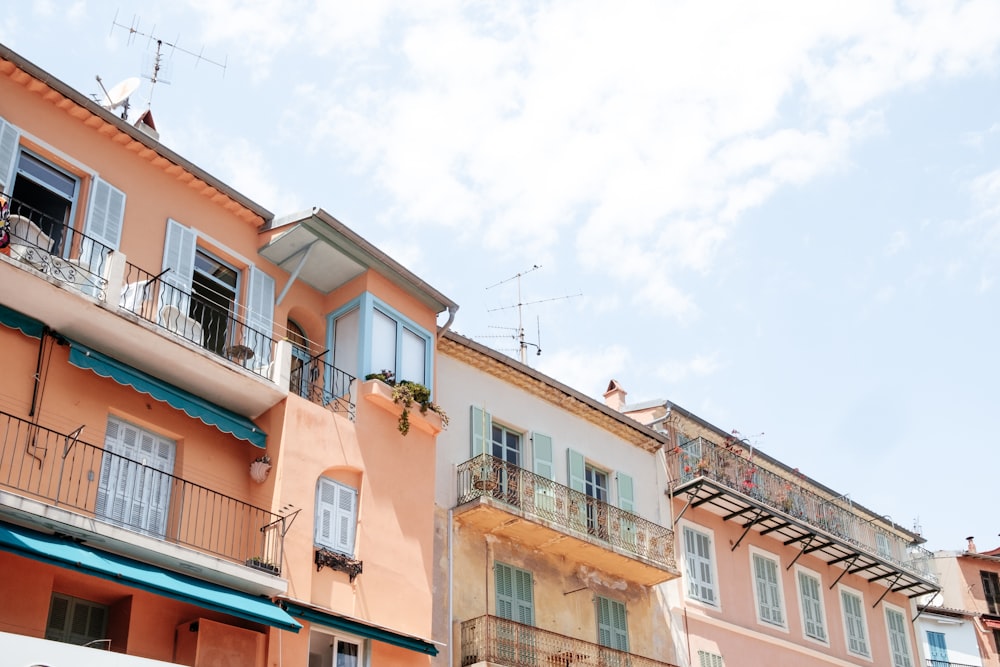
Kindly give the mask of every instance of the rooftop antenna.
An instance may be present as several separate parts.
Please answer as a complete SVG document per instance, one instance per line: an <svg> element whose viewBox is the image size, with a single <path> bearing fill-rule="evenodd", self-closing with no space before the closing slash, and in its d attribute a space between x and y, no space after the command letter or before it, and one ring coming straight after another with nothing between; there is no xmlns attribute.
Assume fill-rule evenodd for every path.
<svg viewBox="0 0 1000 667"><path fill-rule="evenodd" d="M198 53L179 46L179 36L171 43L155 35L155 26L147 33L139 29L139 17L134 15L130 24L126 25L118 22L118 12L116 11L111 32L117 27L128 31L128 44L133 43L136 35L146 37L151 46L155 41L155 53L152 57L151 67L142 75L151 82L150 92L147 101L147 108L150 107L155 86L159 82L166 84L171 83L165 78L168 74L169 62L164 61L165 56L164 49L169 49L171 55L176 51L192 56L196 59L196 65L203 61L221 68L224 76L227 66L228 58L222 63L203 56L203 47Z"/></svg>
<svg viewBox="0 0 1000 667"><path fill-rule="evenodd" d="M561 300L582 296L582 293L572 294L526 302L522 302L521 277L542 268L541 266L536 264L529 269L520 272L509 278L500 281L486 288L488 290L510 282L517 280L517 304L490 309L486 312L495 312L516 307L518 311L518 324L514 338L518 341L519 355L520 362L527 365L527 350L528 346L536 347L536 355L541 355L542 351L540 345L540 320L536 317L538 336L538 343L533 343L526 341L523 323L523 307L546 302Z"/></svg>
<svg viewBox="0 0 1000 667"><path fill-rule="evenodd" d="M104 94L102 98L97 95L97 100L101 106L110 111L122 107L121 120L127 120L128 112L130 107L129 98L140 85L140 81L139 77L131 77L120 82L112 87L110 91L105 88L101 77L97 74L96 79Z"/></svg>

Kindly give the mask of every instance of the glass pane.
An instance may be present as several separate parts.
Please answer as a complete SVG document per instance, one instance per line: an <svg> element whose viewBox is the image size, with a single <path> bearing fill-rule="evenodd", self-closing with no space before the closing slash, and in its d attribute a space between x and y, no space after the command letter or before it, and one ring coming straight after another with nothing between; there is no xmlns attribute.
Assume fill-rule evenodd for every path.
<svg viewBox="0 0 1000 667"><path fill-rule="evenodd" d="M426 342L424 338L409 330L404 327L402 333L402 358L399 378L423 384L427 383L425 364Z"/></svg>
<svg viewBox="0 0 1000 667"><path fill-rule="evenodd" d="M357 644L347 642L338 640L335 667L357 667L358 663L359 648Z"/></svg>
<svg viewBox="0 0 1000 667"><path fill-rule="evenodd" d="M54 191L63 195L68 199L72 200L75 194L76 184L75 179L48 165L28 154L22 153L18 165L18 170Z"/></svg>
<svg viewBox="0 0 1000 667"><path fill-rule="evenodd" d="M334 328L333 366L355 377L359 375L358 361L359 325L359 310L355 309L335 319Z"/></svg>
<svg viewBox="0 0 1000 667"><path fill-rule="evenodd" d="M372 322L372 346L370 372L375 373L387 370L397 373L396 356L396 322L391 318L378 310L374 310ZM404 379L397 376L397 380Z"/></svg>

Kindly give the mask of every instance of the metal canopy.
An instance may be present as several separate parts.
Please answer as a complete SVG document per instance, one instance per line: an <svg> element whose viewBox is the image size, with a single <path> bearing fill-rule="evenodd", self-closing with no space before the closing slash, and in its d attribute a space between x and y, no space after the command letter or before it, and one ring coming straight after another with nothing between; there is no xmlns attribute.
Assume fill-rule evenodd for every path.
<svg viewBox="0 0 1000 667"><path fill-rule="evenodd" d="M871 583L880 583L888 587L886 592L900 592L911 598L940 590L939 586L892 561L870 553L850 540L825 531L803 520L786 514L768 505L709 478L699 477L672 488L671 496L688 500L681 516L690 508L699 507L718 515L726 521L736 521L743 529L744 536L751 529L780 541L786 546L798 545L802 553L796 555L796 561L803 552L816 557L831 565L838 565L845 568L844 574L849 573L864 577Z"/></svg>

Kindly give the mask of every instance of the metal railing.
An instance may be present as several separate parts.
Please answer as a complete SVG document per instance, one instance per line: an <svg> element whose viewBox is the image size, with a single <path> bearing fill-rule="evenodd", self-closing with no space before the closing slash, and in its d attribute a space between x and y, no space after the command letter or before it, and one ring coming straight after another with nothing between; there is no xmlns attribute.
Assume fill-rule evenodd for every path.
<svg viewBox="0 0 1000 667"><path fill-rule="evenodd" d="M162 540L179 544L278 574L283 551L284 517L78 439L77 434L65 434L39 426L4 412L0 412L0 486L57 506L69 508L99 521Z"/></svg>
<svg viewBox="0 0 1000 667"><path fill-rule="evenodd" d="M466 667L479 662L487 662L510 667L676 667L671 663L648 658L555 633L494 616L486 615L461 623L461 666Z"/></svg>
<svg viewBox="0 0 1000 667"><path fill-rule="evenodd" d="M718 445L702 438L696 438L671 451L667 456L668 467L674 486L682 485L701 477L713 480L770 507L825 531L880 559L931 582L937 582L937 577L931 569L932 553L875 524L876 517L866 517L839 503L848 504L844 497L830 498L819 495L798 482L793 473L785 476L759 466L735 448Z"/></svg>
<svg viewBox="0 0 1000 667"><path fill-rule="evenodd" d="M482 497L491 498L521 510L528 517L540 519L582 536L601 540L623 551L646 559L666 569L675 569L673 546L673 531L619 508L492 456L480 456L458 465L458 504Z"/></svg>
<svg viewBox="0 0 1000 667"><path fill-rule="evenodd" d="M107 298L106 266L112 249L99 241L53 217L45 214L20 201L12 199L9 204L10 215L9 219L10 243L5 252L11 257L85 294L103 300Z"/></svg>
<svg viewBox="0 0 1000 667"><path fill-rule="evenodd" d="M319 405L324 406L335 412L345 412L353 419L355 412L355 404L352 392L354 377L326 362L321 358L325 352L305 360L293 356L290 377L289 390L299 396Z"/></svg>
<svg viewBox="0 0 1000 667"><path fill-rule="evenodd" d="M126 261L122 294L119 303L119 307L161 327L231 362L267 379L271 379L276 344L269 332L261 331L251 326L243 319L222 308L200 295L190 293L164 281L163 274L152 274Z"/></svg>
<svg viewBox="0 0 1000 667"><path fill-rule="evenodd" d="M983 667L980 665L973 665L964 663L960 663L930 659L926 659L926 667Z"/></svg>

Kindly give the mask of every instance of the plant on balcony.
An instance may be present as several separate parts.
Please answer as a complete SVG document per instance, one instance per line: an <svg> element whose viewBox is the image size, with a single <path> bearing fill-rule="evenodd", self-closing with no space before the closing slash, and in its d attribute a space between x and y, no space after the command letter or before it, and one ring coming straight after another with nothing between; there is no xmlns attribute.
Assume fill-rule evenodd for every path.
<svg viewBox="0 0 1000 667"><path fill-rule="evenodd" d="M273 574L278 574L279 570L278 565L268 560L261 556L254 556L246 561L246 565L253 568Z"/></svg>
<svg viewBox="0 0 1000 667"><path fill-rule="evenodd" d="M419 407L419 411L425 415L429 410L439 415L443 428L448 428L449 420L445 410L430 400L430 390L422 384L406 380L395 382L393 371L385 369L377 373L372 373L365 376L366 380L378 380L392 387L392 400L403 408L398 421L398 430L404 436L408 434L410 428L409 413L412 405L415 404Z"/></svg>

